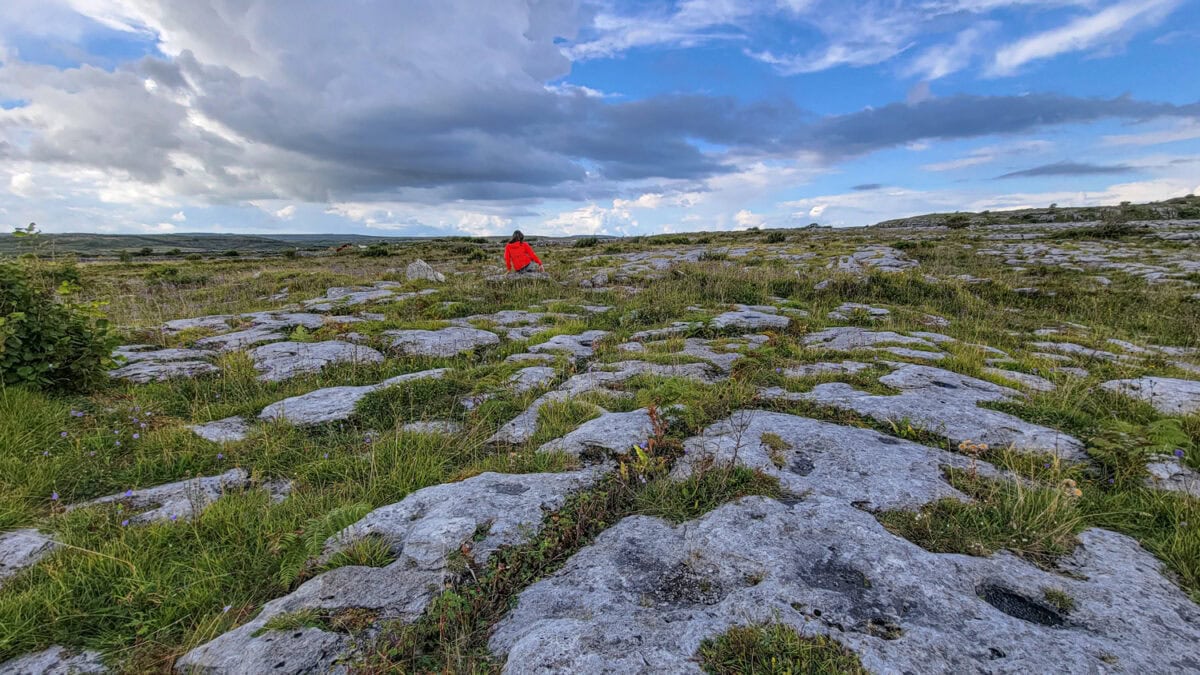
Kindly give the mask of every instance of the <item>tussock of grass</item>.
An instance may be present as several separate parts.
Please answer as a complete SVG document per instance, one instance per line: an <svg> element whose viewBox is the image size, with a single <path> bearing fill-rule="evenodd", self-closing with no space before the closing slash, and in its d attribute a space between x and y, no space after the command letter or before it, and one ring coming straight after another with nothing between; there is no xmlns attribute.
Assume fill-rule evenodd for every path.
<svg viewBox="0 0 1200 675"><path fill-rule="evenodd" d="M701 667L711 675L743 675L747 674L792 675L864 675L868 674L854 653L831 638L821 635L803 636L790 626L778 623L766 623L757 625L733 627L719 636L702 641L698 654Z"/></svg>

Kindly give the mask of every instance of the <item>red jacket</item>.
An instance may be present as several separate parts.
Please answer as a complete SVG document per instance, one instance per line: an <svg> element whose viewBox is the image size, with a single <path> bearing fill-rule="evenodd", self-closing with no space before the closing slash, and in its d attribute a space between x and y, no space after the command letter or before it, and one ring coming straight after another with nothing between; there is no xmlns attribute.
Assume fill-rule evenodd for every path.
<svg viewBox="0 0 1200 675"><path fill-rule="evenodd" d="M531 247L527 242L522 241L510 243L506 246L504 256L507 270L519 270L523 268L532 261L539 265L543 264L533 251Z"/></svg>

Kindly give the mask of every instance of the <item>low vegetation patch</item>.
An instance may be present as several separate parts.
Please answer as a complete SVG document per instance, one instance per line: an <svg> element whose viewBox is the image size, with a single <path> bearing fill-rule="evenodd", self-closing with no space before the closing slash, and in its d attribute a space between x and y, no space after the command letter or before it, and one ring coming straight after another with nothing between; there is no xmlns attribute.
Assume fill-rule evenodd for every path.
<svg viewBox="0 0 1200 675"><path fill-rule="evenodd" d="M758 675L868 675L855 653L825 635L803 636L792 627L781 623L765 623L756 625L735 627L716 637L702 641L698 654L701 667L711 675L744 675L752 673Z"/></svg>

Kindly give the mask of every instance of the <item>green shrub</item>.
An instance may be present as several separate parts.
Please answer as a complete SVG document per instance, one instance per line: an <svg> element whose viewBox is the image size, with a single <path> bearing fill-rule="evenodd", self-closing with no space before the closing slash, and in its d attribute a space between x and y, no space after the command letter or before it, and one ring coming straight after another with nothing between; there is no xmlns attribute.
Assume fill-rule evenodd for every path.
<svg viewBox="0 0 1200 675"><path fill-rule="evenodd" d="M970 224L970 218L967 214L959 213L955 213L945 218L944 223L945 226L950 229L962 229L968 227Z"/></svg>
<svg viewBox="0 0 1200 675"><path fill-rule="evenodd" d="M185 256L185 260L193 262L201 261L204 257L198 253L192 253Z"/></svg>
<svg viewBox="0 0 1200 675"><path fill-rule="evenodd" d="M40 283L36 268L9 263L0 263L0 381L4 384L27 384L49 389L64 390L85 389L103 380L111 359L110 354L116 340L108 333L108 321L100 314L97 306L73 304L67 300L71 285L65 282L55 292Z"/></svg>
<svg viewBox="0 0 1200 675"><path fill-rule="evenodd" d="M293 248L290 248L282 250L281 255L286 259L295 259L298 257L298 253L297 249Z"/></svg>
<svg viewBox="0 0 1200 675"><path fill-rule="evenodd" d="M599 239L594 236L588 236L576 240L573 245L574 248L585 248L594 247L599 243Z"/></svg>
<svg viewBox="0 0 1200 675"><path fill-rule="evenodd" d="M195 273L189 273L174 266L157 266L145 273L144 278L149 284L158 285L170 284L175 285L203 285L208 279L207 275Z"/></svg>
<svg viewBox="0 0 1200 675"><path fill-rule="evenodd" d="M118 253L118 258L120 262L125 263L131 263L133 255L130 251L123 250Z"/></svg>
<svg viewBox="0 0 1200 675"><path fill-rule="evenodd" d="M223 255L227 257L236 257L240 256L240 252L235 249L224 251Z"/></svg>
<svg viewBox="0 0 1200 675"><path fill-rule="evenodd" d="M144 247L140 249L140 250L133 254L140 257L145 257L152 256L153 252L152 248L148 247Z"/></svg>
<svg viewBox="0 0 1200 675"><path fill-rule="evenodd" d="M359 252L360 257L387 257L391 255L391 251L389 247L383 244L373 244Z"/></svg>
<svg viewBox="0 0 1200 675"><path fill-rule="evenodd" d="M778 231L773 231L766 235L764 242L769 243L781 243L787 240L786 234L782 232Z"/></svg>

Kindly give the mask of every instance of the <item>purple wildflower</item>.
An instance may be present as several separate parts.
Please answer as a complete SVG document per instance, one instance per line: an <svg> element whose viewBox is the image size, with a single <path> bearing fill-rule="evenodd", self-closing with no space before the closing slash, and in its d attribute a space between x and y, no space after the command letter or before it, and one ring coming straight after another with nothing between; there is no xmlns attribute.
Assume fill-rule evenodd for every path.
<svg viewBox="0 0 1200 675"><path fill-rule="evenodd" d="M121 526L123 527L127 527L128 526L130 521L127 519L126 519L121 522Z"/></svg>
<svg viewBox="0 0 1200 675"><path fill-rule="evenodd" d="M1185 454L1184 450L1182 448L1179 448L1175 449L1174 454L1177 458L1183 458Z"/></svg>
<svg viewBox="0 0 1200 675"><path fill-rule="evenodd" d="M326 459L330 458L329 457L329 453L327 452L323 454L323 458Z"/></svg>
<svg viewBox="0 0 1200 675"><path fill-rule="evenodd" d="M216 457L219 460L223 460L224 458L224 454L222 453L218 453Z"/></svg>
<svg viewBox="0 0 1200 675"><path fill-rule="evenodd" d="M64 431L60 432L60 437L65 438L69 437L68 436L68 432Z"/></svg>
<svg viewBox="0 0 1200 675"><path fill-rule="evenodd" d="M124 496L127 497L132 497L133 495L133 491L130 489L126 491Z"/></svg>
<svg viewBox="0 0 1200 675"><path fill-rule="evenodd" d="M59 494L55 491L51 493L51 500L54 501L58 501L60 497L59 498Z"/></svg>
<svg viewBox="0 0 1200 675"><path fill-rule="evenodd" d="M178 516L177 514L173 514L170 516L170 520L173 522L177 520Z"/></svg>
<svg viewBox="0 0 1200 675"><path fill-rule="evenodd" d="M115 446L118 447L119 447L122 445L120 441L119 440L115 442Z"/></svg>
<svg viewBox="0 0 1200 675"><path fill-rule="evenodd" d="M230 605L226 605L222 610L223 613L226 613L231 610L232 606Z"/></svg>
<svg viewBox="0 0 1200 675"><path fill-rule="evenodd" d="M133 435L132 433L132 438L135 439L135 440L140 438L140 434L136 433L134 433Z"/></svg>

